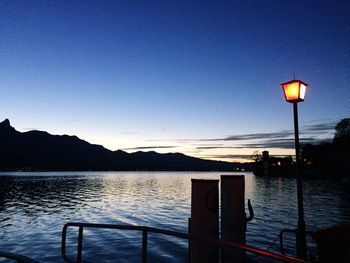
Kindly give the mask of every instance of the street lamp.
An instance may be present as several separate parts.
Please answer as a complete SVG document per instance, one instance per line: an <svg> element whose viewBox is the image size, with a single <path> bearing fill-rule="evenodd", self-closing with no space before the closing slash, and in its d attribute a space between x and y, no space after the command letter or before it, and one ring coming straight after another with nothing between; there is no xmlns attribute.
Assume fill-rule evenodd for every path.
<svg viewBox="0 0 350 263"><path fill-rule="evenodd" d="M306 234L304 216L303 200L302 189L302 180L300 172L300 148L299 137L298 120L298 116L297 103L303 101L305 96L306 89L308 85L304 82L300 80L293 80L288 82L281 84L283 89L286 101L293 104L294 118L295 147L296 159L296 169L297 191L298 217L298 227L296 239L297 257L302 259L306 259L307 250L306 245Z"/></svg>

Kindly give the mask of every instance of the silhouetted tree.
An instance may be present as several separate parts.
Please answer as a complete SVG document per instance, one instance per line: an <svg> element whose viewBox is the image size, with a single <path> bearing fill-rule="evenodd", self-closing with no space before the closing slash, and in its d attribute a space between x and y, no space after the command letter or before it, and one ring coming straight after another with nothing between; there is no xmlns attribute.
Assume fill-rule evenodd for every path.
<svg viewBox="0 0 350 263"><path fill-rule="evenodd" d="M317 169L319 176L342 176L350 172L350 118L345 118L340 121L335 127L335 134L332 143L323 143L316 145L303 145L302 157L305 162L304 163L306 169Z"/></svg>
<svg viewBox="0 0 350 263"><path fill-rule="evenodd" d="M257 150L253 152L250 158L252 160L256 162L259 161L261 161L262 157L261 153Z"/></svg>
<svg viewBox="0 0 350 263"><path fill-rule="evenodd" d="M348 146L346 145L350 144L350 118L344 118L346 119L342 119L335 127L335 135L333 141L333 143L338 144L346 144L342 146Z"/></svg>

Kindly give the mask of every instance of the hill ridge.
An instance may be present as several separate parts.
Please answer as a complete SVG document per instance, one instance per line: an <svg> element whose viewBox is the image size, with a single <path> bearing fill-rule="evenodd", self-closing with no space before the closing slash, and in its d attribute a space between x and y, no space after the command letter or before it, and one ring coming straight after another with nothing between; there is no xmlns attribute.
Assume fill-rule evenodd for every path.
<svg viewBox="0 0 350 263"><path fill-rule="evenodd" d="M161 154L154 151L150 152L146 152L140 151L132 153L128 153L122 150L112 151L101 145L96 144L92 144L74 135L53 135L45 131L39 131L35 130L24 132L20 132L11 126L9 119L5 119L0 125L0 171L88 171L92 170L97 171L116 170L114 171L129 170L190 171L234 171L242 168L249 169L250 164L233 163L200 159L195 157L188 156L178 152L172 153Z"/></svg>

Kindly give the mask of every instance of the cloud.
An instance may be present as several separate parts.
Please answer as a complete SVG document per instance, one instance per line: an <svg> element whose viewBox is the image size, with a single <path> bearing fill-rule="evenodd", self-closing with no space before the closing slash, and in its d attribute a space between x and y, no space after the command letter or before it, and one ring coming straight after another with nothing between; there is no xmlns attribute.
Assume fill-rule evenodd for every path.
<svg viewBox="0 0 350 263"><path fill-rule="evenodd" d="M33 127L29 127L27 128L23 128L23 130L28 130L26 131L34 130L38 130L38 128Z"/></svg>
<svg viewBox="0 0 350 263"><path fill-rule="evenodd" d="M196 149L201 150L223 149L235 149L256 148L277 148L290 149L294 149L294 138L286 138L284 139L279 139L261 140L257 142L245 143L240 143L239 145L235 146L204 146L196 147ZM300 141L301 144L308 144L318 142L316 141L319 141L312 137L308 138L301 138Z"/></svg>
<svg viewBox="0 0 350 263"><path fill-rule="evenodd" d="M230 135L225 137L217 138L186 139L171 140L172 142L181 143L190 143L207 142L206 144L200 145L195 145L197 150L227 149L233 149L254 148L258 149L263 148L271 148L294 149L294 129L284 130L275 132L263 133L253 133L234 135ZM337 121L332 120L327 122L319 123L321 121L311 121L307 123L313 123L300 126L300 140L301 144L318 144L322 142L327 142L331 141L332 134ZM236 145L226 145L230 142ZM160 140L151 140L154 141L162 141ZM223 142L221 143L215 143L213 142Z"/></svg>
<svg viewBox="0 0 350 263"><path fill-rule="evenodd" d="M248 154L216 154L212 155L201 155L201 158L218 159L241 159L254 161L252 159L252 155ZM291 155L274 155L274 157L288 157Z"/></svg>
<svg viewBox="0 0 350 263"><path fill-rule="evenodd" d="M330 123L325 123L310 125L305 125L301 128L303 128L303 131L310 132L327 132L334 131L334 127L336 126L337 122L328 122Z"/></svg>
<svg viewBox="0 0 350 263"><path fill-rule="evenodd" d="M295 147L295 143L294 138L286 138L284 139L279 139L263 140L265 141L251 143L243 144L244 148L275 148L290 149L294 149ZM316 138L311 137L309 138L300 138L300 143L303 144L309 144L317 142Z"/></svg>
<svg viewBox="0 0 350 263"><path fill-rule="evenodd" d="M252 155L238 154L219 154L215 155L216 154L212 155L202 155L201 158L220 159L243 159L250 160Z"/></svg>
<svg viewBox="0 0 350 263"><path fill-rule="evenodd" d="M249 134L233 135L222 138L210 139L202 139L200 140L215 141L252 141L272 139L284 139L289 140L290 138L294 140L294 130L285 130L276 132L268 133L257 133ZM309 139L309 142L313 142L316 140L315 136L322 134L326 134L334 131L334 128L337 122L338 121L330 121L332 122L322 123L317 124L303 125L300 129L300 133L304 135L313 136L313 138L308 138L300 139L305 141Z"/></svg>
<svg viewBox="0 0 350 263"><path fill-rule="evenodd" d="M135 135L140 133L138 132L134 132L130 131L132 132L120 132L120 134L127 135Z"/></svg>
<svg viewBox="0 0 350 263"><path fill-rule="evenodd" d="M246 148L248 147L240 146L200 146L195 148L199 150L204 150L219 149L239 149Z"/></svg>
<svg viewBox="0 0 350 263"><path fill-rule="evenodd" d="M178 146L140 146L142 147L137 147L127 148L121 149L124 150L144 150L159 149L166 149L175 148Z"/></svg>
<svg viewBox="0 0 350 263"><path fill-rule="evenodd" d="M290 136L294 134L293 132L288 130L289 131L283 131L271 133L259 133L251 134L239 135L235 135L224 138L225 141L231 141L250 140L256 140L272 138L285 138Z"/></svg>
<svg viewBox="0 0 350 263"><path fill-rule="evenodd" d="M254 133L250 134L232 135L224 138L220 138L200 139L202 141L244 141L273 139L280 138L278 139L288 138L294 136L294 131L292 130L285 130L276 132L268 133ZM316 134L324 133L328 133L334 130L336 123L336 122L331 121L333 122L326 123L307 125L302 126L300 129L300 133L309 135Z"/></svg>

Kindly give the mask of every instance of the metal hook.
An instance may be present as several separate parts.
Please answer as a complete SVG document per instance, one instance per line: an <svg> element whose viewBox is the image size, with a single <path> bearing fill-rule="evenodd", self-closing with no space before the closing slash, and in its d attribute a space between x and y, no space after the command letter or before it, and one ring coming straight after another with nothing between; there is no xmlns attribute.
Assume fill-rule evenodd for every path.
<svg viewBox="0 0 350 263"><path fill-rule="evenodd" d="M254 217L254 213L253 208L251 204L250 199L248 199L248 201L247 205L248 205L249 216L250 217L246 218L246 222L247 222L251 221Z"/></svg>

